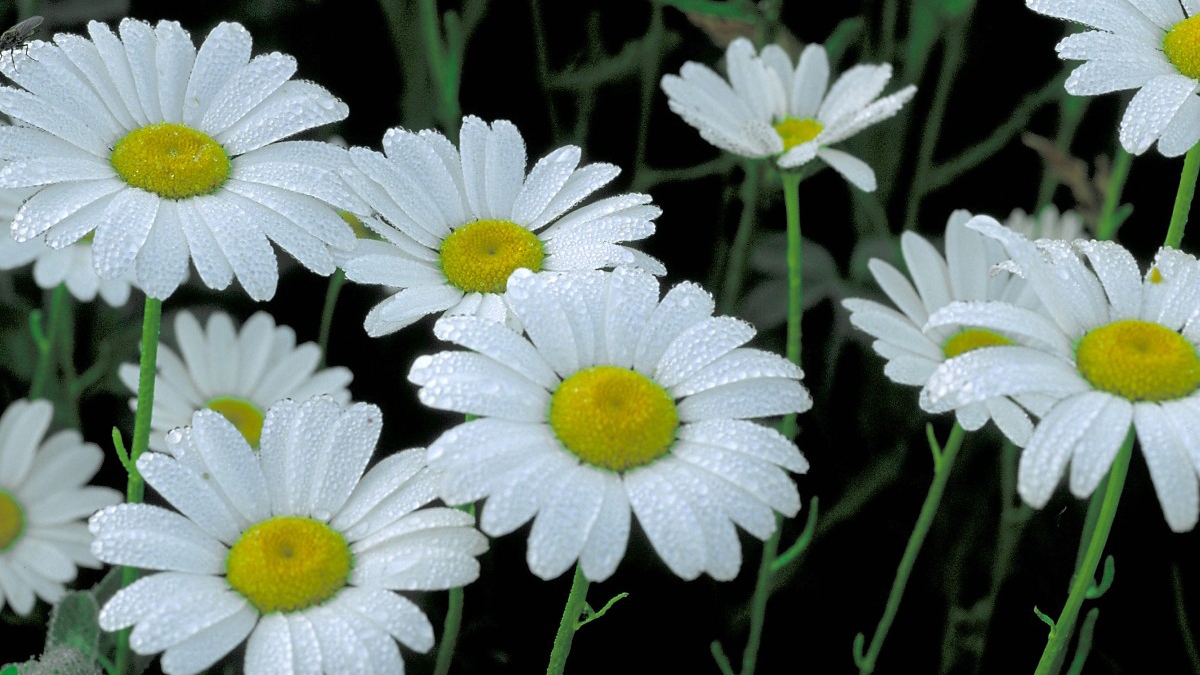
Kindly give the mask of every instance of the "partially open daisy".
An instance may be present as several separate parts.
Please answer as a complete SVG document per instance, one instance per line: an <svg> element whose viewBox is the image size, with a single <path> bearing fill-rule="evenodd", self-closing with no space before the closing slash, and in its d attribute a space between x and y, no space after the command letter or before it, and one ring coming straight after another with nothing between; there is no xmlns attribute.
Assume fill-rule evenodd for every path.
<svg viewBox="0 0 1200 675"><path fill-rule="evenodd" d="M1060 41L1056 48L1061 59L1086 61L1070 74L1065 84L1067 92L1077 95L1093 95L1129 89L1138 89L1126 110L1120 124L1119 136L1123 147L1132 154L1142 154L1157 140L1159 152L1168 157L1182 155L1200 140L1200 99L1195 95L1200 86L1200 5L1193 0L1144 0L1140 2L1125 0L1025 0L1028 7L1042 14L1077 22L1098 29L1072 34Z"/></svg>
<svg viewBox="0 0 1200 675"><path fill-rule="evenodd" d="M117 593L101 610L99 625L107 631L133 626L129 645L141 654L164 652L160 665L166 674L185 675L203 671L247 638L244 672L252 675L285 672L326 673L403 673L403 664L395 640L421 652L434 644L432 626L416 604L393 591L446 589L471 583L480 572L476 557L488 547L469 514L445 507L414 510L435 498L433 481L420 448L389 455L363 475L376 444L382 421L377 407L359 403L344 409L326 396L302 402L282 401L268 411L260 452L254 452L234 426L213 411L196 412L192 426L171 434L172 454L145 453L137 463L144 477L178 512L142 503L105 508L90 519L94 554L105 562L158 570Z"/></svg>
<svg viewBox="0 0 1200 675"><path fill-rule="evenodd" d="M384 155L361 147L349 151L358 170L345 177L373 211L361 219L384 238L384 242L359 241L358 255L344 266L348 279L359 283L384 285L401 290L372 309L364 320L367 332L374 337L394 332L431 313L474 314L500 322L513 318L501 297L513 270L591 270L619 265L635 265L658 275L666 272L660 261L621 243L640 240L655 232L653 220L662 212L646 194L623 194L572 208L618 175L619 168L601 162L580 167L581 149L566 145L543 157L526 175L526 147L515 125L503 119L489 125L472 115L463 119L458 150L442 134L428 130L415 133L399 128L388 130L383 139Z"/></svg>
<svg viewBox="0 0 1200 675"><path fill-rule="evenodd" d="M632 510L667 567L686 580L705 572L720 581L735 577L742 556L734 523L763 540L775 530L774 510L791 517L800 507L797 490L786 471L806 472L808 464L789 439L748 419L804 411L812 405L798 368L778 355L741 346L755 335L752 327L731 317L713 317L713 297L693 283L677 284L660 302L658 282L646 272L622 267L612 272L534 273L519 270L509 279L507 298L529 337L523 337L502 324L471 316L442 317L434 327L438 337L475 351L449 351L416 359L409 375L425 405L480 416L445 433L429 447L430 467L442 472L441 495L448 503L460 504L486 498L479 525L491 536L507 534L534 517L526 555L531 572L546 580L558 576L578 560L588 580L600 581L612 575L626 549Z"/></svg>
<svg viewBox="0 0 1200 675"><path fill-rule="evenodd" d="M163 20L155 26L125 18L116 34L102 23L88 23L90 38L58 33L52 43L36 43L0 63L0 71L23 88L0 88L0 110L14 119L14 126L0 128L0 158L10 161L0 169L0 188L40 187L17 213L11 231L18 242L41 236L52 247L61 249L94 230L93 263L99 277L111 280L132 267L139 285L150 297L165 298L184 280L190 258L206 286L222 290L236 278L254 300L272 298L279 277L272 241L316 273L330 274L336 269L328 247L351 248L354 234L331 206L360 208L339 178L339 168L349 163L345 151L327 143L277 141L313 127L345 118L348 107L324 89L310 82L291 80L297 62L278 52L251 58L251 35L239 24L223 23L214 28L198 51L179 24Z"/></svg>
<svg viewBox="0 0 1200 675"><path fill-rule="evenodd" d="M964 323L1031 338L1023 344L980 348L947 361L934 373L922 394L926 409L947 410L994 397L1035 394L1052 397L1054 402L1042 416L1022 454L1018 474L1018 492L1034 508L1045 505L1070 462L1070 491L1077 497L1088 497L1109 469L1132 423L1169 527L1176 532L1193 529L1200 511L1200 354L1200 266L1194 257L1173 249L1160 250L1151 269L1142 277L1131 253L1112 242L1042 240L1034 243L985 216L977 216L967 225L1001 242L1046 309L1040 313L1005 303L954 303L930 316L929 329Z"/></svg>
<svg viewBox="0 0 1200 675"><path fill-rule="evenodd" d="M890 64L858 65L845 72L829 87L830 63L822 45L807 45L795 66L781 46L772 43L756 54L753 44L743 37L730 42L726 52L728 83L706 65L687 61L678 75L664 75L661 84L671 108L713 145L745 157L774 157L781 168L795 168L818 157L863 191L876 190L875 172L864 162L846 152L828 147L896 114L916 91L912 84L893 94L877 99L893 74Z"/></svg>
<svg viewBox="0 0 1200 675"><path fill-rule="evenodd" d="M288 326L277 326L269 313L257 312L237 331L230 316L219 311L210 315L204 329L190 312L182 311L174 317L175 336L182 358L164 343L159 346L151 425L150 448L162 451L166 449L165 433L173 428L189 425L196 410L211 409L223 415L234 424L253 447L258 447L266 410L281 398L303 399L325 393L344 405L351 395L346 388L352 378L351 372L345 367L318 368L321 356L319 345L312 343L296 344L295 332ZM121 364L119 375L123 383L136 395L139 375L138 364ZM137 409L135 397L130 399L131 409Z"/></svg>
<svg viewBox="0 0 1200 675"><path fill-rule="evenodd" d="M0 609L7 605L20 616L32 612L36 597L52 603L59 601L65 593L64 585L75 578L78 567L100 568L100 564L90 551L92 537L83 521L99 509L121 502L122 494L110 488L86 485L102 465L103 453L95 444L83 442L80 434L73 430L60 431L43 440L53 413L50 402L20 400L11 404L0 416Z"/></svg>
<svg viewBox="0 0 1200 675"><path fill-rule="evenodd" d="M945 258L926 240L912 231L901 235L901 250L912 281L889 263L872 258L867 265L879 285L898 310L867 299L853 298L844 300L843 305L851 311L850 320L854 326L876 338L873 347L886 361L884 374L897 383L923 387L941 363L967 351L996 344L1014 344L1014 336L1007 332L974 327L968 324L947 325L922 333L930 314L955 301L1003 300L1024 302L1025 281L1019 277L993 270L993 266L1007 258L1002 245L964 226L972 215L963 209L950 214L945 231ZM1023 409L1006 397L996 397L955 407L956 418L966 430L979 429L990 419L1017 445L1024 445L1032 432L1032 423Z"/></svg>

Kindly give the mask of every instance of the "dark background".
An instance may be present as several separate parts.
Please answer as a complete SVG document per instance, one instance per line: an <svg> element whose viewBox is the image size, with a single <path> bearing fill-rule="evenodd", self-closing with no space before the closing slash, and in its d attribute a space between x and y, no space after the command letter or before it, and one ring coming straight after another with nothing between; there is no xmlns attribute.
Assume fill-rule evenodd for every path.
<svg viewBox="0 0 1200 675"><path fill-rule="evenodd" d="M895 257L923 132L930 121L947 34L964 35L965 60L955 66L933 163L956 157L1016 115L1022 98L1064 72L1053 47L1066 28L1013 2L985 2L963 15L939 14L923 71L902 51L920 36L910 19L933 2L896 3L896 51L883 48L886 2L791 3L782 8L780 22L800 43L824 41L845 18L863 17L834 73L860 61L895 61L897 74L888 92L914 81L920 90L902 114L846 144L877 167L881 186L874 203L856 194L832 171L822 171L801 185L801 217L811 256L827 250L831 264L813 269L804 328L804 366L816 406L801 417L799 444L813 468L797 480L806 509L784 528L784 546L796 540L813 496L821 501L815 541L798 563L783 571L768 613L758 672L855 673L850 647L857 632L872 634L933 472L915 390L886 381L866 338L851 331L837 299L879 295L864 266L869 256ZM498 0L487 5L467 43L460 97L462 113L513 120L524 134L531 162L564 143L581 144L586 161L613 162L625 170L602 194L647 190L664 211L644 249L667 263L666 285L691 278L720 293L724 250L737 228L742 164L733 160L700 177L683 179L679 172L723 156L670 111L659 89L641 86L693 59L716 67L724 48L677 9L641 2L538 3ZM1016 547L998 566L1006 571L995 595L990 594L1003 503L1016 497L1001 492L999 436L990 428L968 438L878 664L877 673L1032 673L1048 632L1033 607L1056 616L1066 596L1086 504L1061 492L1015 531ZM437 124L415 2L398 2L394 32L380 3L357 0L166 2L80 2L41 2L33 12L48 17L39 38L60 31L84 32L88 17L114 22L121 16L180 20L198 44L217 21L242 21L255 37L255 53L276 50L297 56L300 78L316 81L349 103L350 118L309 135L377 148L388 127L423 128ZM708 644L720 639L736 664L741 655L760 544L744 535L742 574L734 582L681 581L667 570L636 528L617 574L588 592L594 607L623 590L631 595L576 636L568 673L656 672L717 673ZM1172 534L1166 526L1140 456L1136 455L1108 548L1116 560L1115 583L1100 600L1084 604L1101 608L1087 673L1200 672L1182 637L1200 594L1196 533ZM528 673L543 670L570 583L568 575L547 583L531 575L523 560L528 527L491 543L479 581L468 587L455 673ZM442 348L430 336L431 319L384 339L368 339L361 318L382 297L378 288L346 285L339 299L328 361L354 370L353 398L379 404L386 418L380 452L428 444L460 417L423 408L405 377L413 357ZM1012 208L1034 209L1044 173L1040 157L1013 137L982 163L922 200L914 226L931 239L940 236L950 211L959 207L1004 218ZM316 340L326 283L281 255L282 279L275 299L257 306L238 289L219 294L192 284L164 303L167 345L172 311L221 307L242 319L263 308L306 340ZM1164 236L1181 161L1164 159L1153 150L1135 160L1123 201L1136 207L1119 238L1147 262ZM42 304L42 295L25 273L3 275L7 339L0 385L4 405L28 392L20 340L26 310ZM98 357L88 336L114 344L115 360L134 361L140 297L118 312L101 305L77 308L77 360L82 368ZM1116 123L1129 95L1092 98L1068 151L1089 163L1114 150ZM125 394L113 376L87 392L82 408L85 437L107 449L110 427L133 428ZM26 622L5 611L0 663L39 652L44 605ZM769 171L760 186L757 240L783 230L779 182ZM1054 138L1060 114L1058 90L1028 121L1028 131ZM747 315L763 329L755 345L782 352L782 331L757 309ZM417 597L440 633L446 594ZM434 658L404 650L409 673L431 673ZM642 40L661 18L660 48L623 52ZM983 597L994 597L994 615L967 619L964 612ZM539 76L535 27L540 20L549 77ZM778 268L783 250L766 246L759 262ZM1062 187L1053 193L1059 207L1073 207L1072 193ZM123 479L112 458L102 474L115 485ZM931 420L944 440L952 419ZM599 86L589 85L605 63L612 67ZM752 274L746 292L769 278ZM99 577L85 570L84 586ZM443 2L438 9L470 10Z"/></svg>

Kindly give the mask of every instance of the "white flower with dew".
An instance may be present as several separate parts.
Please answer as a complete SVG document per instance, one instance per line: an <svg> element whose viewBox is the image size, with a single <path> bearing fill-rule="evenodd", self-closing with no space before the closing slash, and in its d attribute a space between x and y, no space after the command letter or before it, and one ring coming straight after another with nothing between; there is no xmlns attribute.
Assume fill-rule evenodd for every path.
<svg viewBox="0 0 1200 675"><path fill-rule="evenodd" d="M132 269L140 288L153 298L167 298L185 278L190 259L207 287L223 290L235 277L254 300L273 297L279 276L272 241L315 273L329 275L336 269L329 248L351 249L354 235L332 207L361 208L338 175L349 162L347 152L328 143L280 140L347 116L348 107L324 89L310 82L290 79L298 66L293 58L276 52L251 58L251 36L239 23L219 23L197 51L188 33L175 22L148 23L125 18L116 33L97 21L88 24L90 38L58 33L52 43L37 42L0 63L0 71L22 88L0 87L0 111L14 119L14 126L0 127L0 153L8 162L0 170L0 188L40 188L16 212L11 235L20 242L41 236L52 249L68 246L93 231L92 264L101 279L112 279Z"/></svg>
<svg viewBox="0 0 1200 675"><path fill-rule="evenodd" d="M434 483L420 448L389 455L363 474L376 445L382 421L377 407L361 403L344 408L325 396L303 402L283 401L269 409L259 452L253 451L238 430L217 412L197 411L192 426L170 434L171 454L146 452L137 463L147 483L179 512L145 504L126 504L105 509L90 519L95 556L106 562L155 570L119 592L100 610L99 625L109 632L132 626L129 645L141 655L162 652L161 669L170 675L201 673L245 640L245 673L404 673L397 640L422 653L434 645L433 627L417 605L395 591L440 590L465 585L479 576L478 555L487 549L486 538L474 528L472 515L444 507L418 509L435 498Z"/></svg>
<svg viewBox="0 0 1200 675"><path fill-rule="evenodd" d="M44 439L54 410L46 400L18 400L9 405L0 416L0 610L7 604L18 615L29 615L34 607L36 597L50 603L58 602L66 593L65 585L76 577L78 567L100 568L100 562L89 552L92 538L83 520L101 508L121 502L122 495L112 488L87 485L101 466L104 454L97 445L83 442L80 433L74 430L59 431Z"/></svg>
<svg viewBox="0 0 1200 675"><path fill-rule="evenodd" d="M612 575L625 552L633 513L666 566L684 580L706 573L718 580L732 579L739 571L742 553L735 524L761 540L774 533L776 512L791 517L801 508L797 489L787 472L805 473L808 463L788 438L749 419L806 411L812 405L799 368L778 355L742 346L755 335L752 326L731 317L713 317L713 297L693 283L678 284L660 300L658 281L645 271L621 267L611 272L534 273L520 269L509 279L506 297L526 331L526 338L502 324L471 316L444 316L433 328L439 338L471 349L418 357L409 374L426 406L479 416L444 433L429 447L430 466L442 474L441 497L450 504L463 504L485 499L479 527L494 537L509 533L534 518L526 549L529 569L544 580L557 577L578 561L587 579L600 582Z"/></svg>
<svg viewBox="0 0 1200 675"><path fill-rule="evenodd" d="M160 342L151 423L150 448L161 451L167 449L165 434L172 428L190 425L194 412L208 408L223 415L234 424L253 447L258 447L266 410L278 400L286 398L301 400L320 394L329 395L343 405L351 399L347 387L353 375L346 367L319 368L321 353L318 344L309 342L297 345L295 333L290 327L276 325L272 316L264 312L255 312L238 331L227 313L217 311L209 315L205 329L189 311L181 311L174 318L175 338L180 354ZM121 364L118 372L120 379L135 395L130 401L130 408L136 411L139 365L132 363Z"/></svg>
<svg viewBox="0 0 1200 675"><path fill-rule="evenodd" d="M513 317L502 298L508 276L518 267L538 271L590 270L630 264L660 275L666 271L659 261L622 243L647 238L655 229L653 221L662 211L645 194L623 194L576 206L618 175L619 168L602 162L580 166L581 150L575 146L563 146L543 157L526 173L526 148L519 130L510 122L501 119L490 124L470 115L463 120L458 149L442 134L428 130L415 133L397 127L383 137L383 154L360 147L349 151L358 170L345 176L372 211L360 214L364 223L383 237L383 242L359 240L356 255L344 267L348 279L362 284L379 284L400 290L369 311L364 326L372 337L397 331L431 313L472 314L498 321L511 321Z"/></svg>
<svg viewBox="0 0 1200 675"><path fill-rule="evenodd" d="M686 62L678 75L665 75L661 82L671 108L713 145L747 158L773 157L781 168L796 168L818 157L858 188L870 192L876 189L875 173L864 161L832 146L896 114L917 90L911 85L882 98L878 98L892 76L890 64L853 66L829 86L830 65L823 45L808 45L795 65L779 44L766 45L758 55L749 39L739 38L730 43L726 52L728 82L702 63Z"/></svg>
<svg viewBox="0 0 1200 675"><path fill-rule="evenodd" d="M1011 333L980 328L968 324L946 325L927 332L922 331L930 315L952 302L1000 300L1029 303L1024 297L1026 284L1022 278L992 268L1007 258L1002 245L964 226L972 215L963 209L952 213L946 224L944 258L931 243L913 232L905 232L901 237L901 251L912 281L893 266L879 259L870 259L868 266L877 283L896 308L860 298L845 299L842 304L851 312L850 323L875 338L872 348L885 359L884 374L895 383L924 387L939 366L948 359L971 350L998 344L1012 344L1017 336ZM965 430L979 430L990 418L1016 445L1025 445L1034 427L1027 413L1009 398L1001 396L970 403L954 408L957 420Z"/></svg>
<svg viewBox="0 0 1200 675"><path fill-rule="evenodd" d="M1069 35L1057 44L1056 49L1061 59L1086 61L1073 70L1064 85L1069 93L1083 96L1137 89L1120 122L1119 136L1122 146L1132 154L1141 154L1157 141L1159 152L1168 157L1178 156L1188 151L1200 138L1200 22L1200 3L1195 0L1086 0L1026 0L1027 6L1036 12L1086 25L1095 29Z"/></svg>
<svg viewBox="0 0 1200 675"><path fill-rule="evenodd" d="M925 409L947 410L994 397L1033 394L1052 398L1023 451L1018 468L1018 493L1036 509L1046 504L1070 463L1069 488L1075 497L1088 497L1107 473L1132 424L1169 527L1178 533L1194 528L1200 509L1200 288L1200 265L1193 256L1173 249L1162 248L1144 277L1130 252L1113 242L1041 240L1035 243L982 215L967 224L1002 243L1045 307L1039 312L1001 302L953 303L930 316L929 329L964 323L1028 337L1024 344L977 349L947 361L934 373L922 394Z"/></svg>

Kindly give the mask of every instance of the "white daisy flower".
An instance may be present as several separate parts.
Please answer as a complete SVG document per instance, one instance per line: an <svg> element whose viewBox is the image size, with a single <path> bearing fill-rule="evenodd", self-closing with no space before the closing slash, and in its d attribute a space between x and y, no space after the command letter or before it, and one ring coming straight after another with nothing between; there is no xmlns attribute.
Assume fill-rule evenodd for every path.
<svg viewBox="0 0 1200 675"><path fill-rule="evenodd" d="M349 151L358 169L346 178L372 210L362 220L386 240L382 242L358 241L358 254L344 266L347 278L358 283L386 285L401 290L372 309L364 321L367 332L376 337L399 330L430 313L473 314L497 321L512 320L502 297L509 274L518 267L535 271L591 270L619 265L634 265L660 275L666 270L658 260L620 243L643 239L655 231L653 220L662 212L646 194L626 194L602 199L573 210L583 199L612 180L621 171L613 165L598 163L580 166L581 149L567 145L546 155L526 174L526 147L518 129L509 121L499 120L490 125L471 115L463 120L458 150L442 134L428 130L415 133L399 128L388 130L383 139L384 154L357 147Z"/></svg>
<svg viewBox="0 0 1200 675"><path fill-rule="evenodd" d="M912 84L884 98L876 99L892 77L891 65L858 65L845 72L828 88L830 66L823 45L807 45L795 66L781 46L769 44L757 56L752 43L743 37L730 42L726 54L729 83L705 65L687 61L678 75L665 75L661 82L671 108L713 145L745 157L774 157L781 168L796 168L818 157L854 185L867 192L876 190L875 173L865 162L845 152L828 147L894 115L916 93Z"/></svg>
<svg viewBox="0 0 1200 675"><path fill-rule="evenodd" d="M100 278L113 279L132 267L139 285L150 297L165 298L183 281L191 258L204 284L217 290L227 287L235 276L254 300L272 298L279 277L272 241L317 273L329 275L336 269L328 247L351 248L353 233L330 204L343 208L362 208L337 176L349 160L345 151L327 143L279 140L316 126L345 118L348 107L324 89L310 82L292 80L296 60L278 52L251 58L251 36L240 24L218 24L198 50L178 23L163 21L156 26L126 18L115 35L105 24L89 22L90 38L58 33L51 44L38 42L0 65L0 71L23 88L0 87L0 111L15 119L15 126L0 128L0 158L10 160L0 171L0 188L40 187L16 214L11 233L19 242L42 236L52 248L63 248L94 230L93 265Z"/></svg>
<svg viewBox="0 0 1200 675"><path fill-rule="evenodd" d="M799 368L777 355L741 346L755 335L752 326L730 317L713 317L713 297L693 283L677 284L660 302L658 281L644 271L621 267L612 272L534 273L519 269L508 281L507 299L527 332L528 340L502 324L471 316L442 317L433 328L439 338L473 349L418 357L409 375L425 405L480 416L445 433L429 447L430 467L443 473L441 495L448 503L463 504L486 498L479 526L491 536L507 534L534 517L527 550L529 569L544 580L559 576L578 560L587 579L601 582L613 573L625 551L633 511L656 551L676 575L689 580L705 572L719 581L736 577L742 558L735 524L764 540L775 530L775 511L791 517L800 510L799 493L786 471L804 473L809 465L789 439L748 419L805 411L812 405Z"/></svg>
<svg viewBox="0 0 1200 675"><path fill-rule="evenodd" d="M347 387L353 374L345 367L317 368L321 358L319 345L309 342L297 345L295 332L288 326L277 326L269 313L258 312L251 316L238 332L228 314L219 311L209 315L206 330L189 311L181 311L174 317L175 336L182 358L164 343L159 345L151 425L150 448L161 451L168 447L164 436L169 430L190 424L194 413L203 408L221 413L241 431L252 447L258 447L266 410L282 398L302 400L320 394L329 395L342 405L351 400ZM136 394L138 388L139 366L133 362L120 365L118 374L123 383ZM136 396L130 399L130 408L136 410Z"/></svg>
<svg viewBox="0 0 1200 675"><path fill-rule="evenodd" d="M1093 95L1129 89L1138 89L1120 121L1119 136L1122 146L1132 154L1142 154L1157 140L1159 152L1168 157L1182 155L1200 140L1200 99L1195 95L1200 87L1200 15L1200 2L1193 0L1144 0L1133 2L1126 0L1026 0L1027 7L1039 13L1080 23L1096 29L1070 35L1059 42L1056 48L1061 59L1086 61L1072 71L1065 84L1066 91L1076 95Z"/></svg>
<svg viewBox="0 0 1200 675"><path fill-rule="evenodd" d="M302 402L282 401L269 410L260 451L253 451L235 427L214 411L197 411L192 426L171 434L172 454L145 453L137 463L147 483L180 512L144 504L127 504L105 509L90 519L94 554L105 562L159 571L118 592L100 611L99 625L109 632L131 626L130 646L141 655L162 652L161 670L172 675L202 672L242 642L247 641L244 670L249 675L269 673L404 673L396 640L422 653L434 644L433 628L418 606L394 590L443 590L472 582L480 571L475 557L487 549L486 538L474 528L472 515L444 507L413 510L435 499L434 483L420 448L389 455L363 475L379 435L382 420L377 407L359 403L344 409L326 396Z"/></svg>
<svg viewBox="0 0 1200 675"><path fill-rule="evenodd" d="M883 373L896 383L923 387L938 367L948 359L971 350L998 344L1013 344L1017 336L1011 333L978 328L968 324L947 325L926 332L922 330L931 314L955 301L1000 300L1030 304L1024 279L992 268L1008 258L1000 244L964 226L972 214L958 209L948 219L945 232L945 259L927 240L912 232L902 233L901 244L905 265L912 277L912 281L889 263L872 258L868 266L877 283L899 311L874 301L857 298L845 299L842 304L851 312L850 323L876 339L872 347L887 361ZM1008 397L996 397L955 407L956 418L965 430L977 430L990 419L1017 445L1025 445L1034 427L1025 411Z"/></svg>
<svg viewBox="0 0 1200 675"><path fill-rule="evenodd" d="M1197 473L1200 469L1200 265L1194 257L1173 249L1161 249L1144 279L1131 253L1112 242L1039 240L1036 244L985 216L977 216L967 225L1002 243L1046 308L1042 313L1004 303L955 303L930 316L929 329L964 323L1031 338L1026 344L977 349L945 362L933 375L922 395L925 409L943 411L995 397L1030 393L1053 397L1053 404L1042 416L1020 458L1017 488L1023 499L1036 508L1045 505L1070 462L1070 491L1079 498L1088 497L1108 471L1132 423L1169 526L1177 533L1194 528L1200 508Z"/></svg>
<svg viewBox="0 0 1200 675"><path fill-rule="evenodd" d="M19 615L28 615L34 607L35 596L51 603L59 601L66 593L64 585L75 578L78 567L100 568L100 563L90 552L92 537L82 520L100 509L121 502L122 495L111 488L87 485L102 465L103 453L97 445L84 442L76 430L59 431L43 441L52 417L52 405L44 400L17 400L0 415L0 610L7 604Z"/></svg>
<svg viewBox="0 0 1200 675"><path fill-rule="evenodd" d="M1049 204L1040 209L1036 215L1026 213L1023 209L1015 208L1004 222L1005 226L1031 239L1057 239L1069 241L1086 236L1086 225L1082 216L1073 210L1069 210L1060 213L1055 205Z"/></svg>

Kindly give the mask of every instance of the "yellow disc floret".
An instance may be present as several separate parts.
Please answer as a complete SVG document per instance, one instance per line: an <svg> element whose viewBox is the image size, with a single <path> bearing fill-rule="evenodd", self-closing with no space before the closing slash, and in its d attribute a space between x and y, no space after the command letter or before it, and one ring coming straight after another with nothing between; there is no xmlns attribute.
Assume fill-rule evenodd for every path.
<svg viewBox="0 0 1200 675"><path fill-rule="evenodd" d="M553 394L549 415L550 426L562 444L570 451L589 464L614 471L623 471L648 464L667 453L674 441L679 419L674 400L664 388L646 377L629 369L613 366L596 366L576 373L562 382Z"/></svg>
<svg viewBox="0 0 1200 675"><path fill-rule="evenodd" d="M477 220L456 229L441 242L440 263L442 271L451 284L466 292L504 293L509 275L517 269L525 268L535 272L540 271L545 255L543 244L532 232L510 221L502 220Z"/></svg>
<svg viewBox="0 0 1200 675"><path fill-rule="evenodd" d="M0 488L0 552L4 552L13 546L21 537L25 523L24 513L20 504L11 493Z"/></svg>
<svg viewBox="0 0 1200 675"><path fill-rule="evenodd" d="M1014 345L1013 341L990 330L971 328L959 331L946 340L942 346L943 354L947 360L972 350L984 347Z"/></svg>
<svg viewBox="0 0 1200 675"><path fill-rule="evenodd" d="M816 138L823 129L823 125L818 121L812 118L800 118L788 117L773 126L783 141L785 151Z"/></svg>
<svg viewBox="0 0 1200 675"><path fill-rule="evenodd" d="M1182 398L1200 387L1200 360L1193 345L1179 333L1156 323L1139 320L1122 320L1090 330L1079 342L1076 348L1076 362L1079 372L1093 387L1136 401L1163 401Z"/></svg>
<svg viewBox="0 0 1200 675"><path fill-rule="evenodd" d="M352 566L352 553L343 535L321 522L306 517L282 516L261 522L245 530L231 549L226 559L228 584L262 613L299 611L327 601L346 585Z"/></svg>
<svg viewBox="0 0 1200 675"><path fill-rule="evenodd" d="M252 448L258 448L265 416L264 412L255 404L247 399L230 396L224 396L211 399L205 403L204 407L219 413L234 425L245 438Z"/></svg>
<svg viewBox="0 0 1200 675"><path fill-rule="evenodd" d="M217 190L231 174L231 160L223 147L208 135L179 124L169 123L156 123L130 131L114 146L110 160L119 177L129 185L146 190L166 199L178 200L209 194Z"/></svg>
<svg viewBox="0 0 1200 675"><path fill-rule="evenodd" d="M1184 76L1195 79L1200 79L1200 15L1196 15L1174 25L1165 35L1162 42L1162 48L1167 58Z"/></svg>

